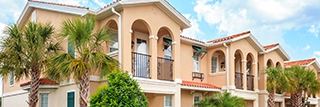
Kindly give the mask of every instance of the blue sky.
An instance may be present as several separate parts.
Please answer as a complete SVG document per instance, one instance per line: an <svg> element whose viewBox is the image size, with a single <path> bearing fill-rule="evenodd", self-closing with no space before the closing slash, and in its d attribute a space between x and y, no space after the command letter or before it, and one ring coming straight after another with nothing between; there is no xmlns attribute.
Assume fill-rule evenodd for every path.
<svg viewBox="0 0 320 107"><path fill-rule="evenodd" d="M280 43L287 53L288 53L292 60L305 59L315 57L320 61L320 41L319 37L320 23L320 2L317 0L310 0L306 1L302 0L166 0L174 7L187 18L190 20L192 27L183 31L182 35L205 41L214 39L250 30L262 45L266 45L276 43ZM0 0L0 30L3 30L4 26L15 23L27 1L28 0ZM68 4L86 6L95 9L97 9L113 1L114 0L41 0L43 1L47 1Z"/></svg>

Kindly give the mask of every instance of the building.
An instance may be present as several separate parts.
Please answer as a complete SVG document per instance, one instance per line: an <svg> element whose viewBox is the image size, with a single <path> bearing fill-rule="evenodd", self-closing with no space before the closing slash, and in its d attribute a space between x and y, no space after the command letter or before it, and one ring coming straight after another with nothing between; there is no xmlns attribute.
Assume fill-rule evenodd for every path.
<svg viewBox="0 0 320 107"><path fill-rule="evenodd" d="M274 44L263 47L250 31L212 40L206 42L179 35L181 31L191 26L188 20L165 0L118 0L98 10L92 10L86 7L77 6L29 0L24 9L18 21L19 26L25 25L27 21L46 22L50 21L58 32L61 28L61 24L64 20L72 18L81 17L87 14L92 14L97 17L96 28L103 28L108 27L112 29L112 38L110 43L106 43L104 47L106 54L118 59L121 64L121 68L130 72L135 80L139 83L142 89L146 94L149 102L149 107L192 107L195 102L218 91L225 90L245 99L248 107L267 107L266 77L263 71L270 66L286 67L285 61L289 61L289 57L279 44ZM66 80L65 82L57 83L48 79L42 78L40 81L40 95L39 106L60 107L60 106L73 107L78 107L79 90L73 81ZM3 83L3 107L24 107L28 104L24 101L28 99L29 80L14 81L12 77ZM100 80L98 75L93 75L90 77L91 83L91 93L95 92L99 85L106 84L106 80ZM285 96L280 95L276 100L278 106L284 107ZM68 47L67 39L62 45L64 49L67 53ZM17 99L20 103L16 103ZM320 70L316 69L318 73Z"/></svg>

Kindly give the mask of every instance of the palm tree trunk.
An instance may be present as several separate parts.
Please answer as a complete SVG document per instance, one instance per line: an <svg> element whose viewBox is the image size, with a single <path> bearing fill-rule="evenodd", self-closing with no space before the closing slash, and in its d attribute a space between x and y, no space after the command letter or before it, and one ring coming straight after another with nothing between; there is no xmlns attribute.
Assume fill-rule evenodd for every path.
<svg viewBox="0 0 320 107"><path fill-rule="evenodd" d="M80 78L79 82L80 80L80 107L88 107L88 103L90 91L90 84L89 75L88 70L82 78Z"/></svg>
<svg viewBox="0 0 320 107"><path fill-rule="evenodd" d="M30 89L29 100L28 104L29 102L29 107L36 107L38 100L38 94L40 82L40 72L37 64L33 64L31 70L31 76Z"/></svg>
<svg viewBox="0 0 320 107"><path fill-rule="evenodd" d="M268 107L275 107L275 103L274 99L276 99L274 97L275 91L269 91L268 100Z"/></svg>
<svg viewBox="0 0 320 107"><path fill-rule="evenodd" d="M291 94L291 98L289 99L291 99L291 103L292 107L301 107L302 105L302 91L298 90L295 91L295 92Z"/></svg>

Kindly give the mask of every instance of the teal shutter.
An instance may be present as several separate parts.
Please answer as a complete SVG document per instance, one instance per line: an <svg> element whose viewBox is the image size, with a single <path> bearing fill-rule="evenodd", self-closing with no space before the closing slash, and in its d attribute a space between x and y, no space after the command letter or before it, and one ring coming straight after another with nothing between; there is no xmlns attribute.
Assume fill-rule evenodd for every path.
<svg viewBox="0 0 320 107"><path fill-rule="evenodd" d="M75 49L73 45L69 42L69 35L68 38L68 53L72 55L74 58L75 54Z"/></svg>
<svg viewBox="0 0 320 107"><path fill-rule="evenodd" d="M13 71L10 71L10 85L13 85L14 83L14 76Z"/></svg>
<svg viewBox="0 0 320 107"><path fill-rule="evenodd" d="M67 95L67 107L75 107L75 92L68 92Z"/></svg>

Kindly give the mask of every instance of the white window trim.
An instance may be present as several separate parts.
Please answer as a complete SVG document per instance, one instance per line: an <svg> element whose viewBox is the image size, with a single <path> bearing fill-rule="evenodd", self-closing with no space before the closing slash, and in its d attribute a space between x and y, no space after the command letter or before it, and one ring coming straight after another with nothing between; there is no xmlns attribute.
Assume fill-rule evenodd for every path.
<svg viewBox="0 0 320 107"><path fill-rule="evenodd" d="M36 22L37 20L36 14L36 10L35 9L32 13L32 14L31 18L32 22Z"/></svg>
<svg viewBox="0 0 320 107"><path fill-rule="evenodd" d="M171 98L171 106L166 106L166 96L170 96L171 95L168 95L164 96L164 107L172 107L172 103L173 105L172 100L172 95Z"/></svg>
<svg viewBox="0 0 320 107"><path fill-rule="evenodd" d="M49 101L50 96L49 98L50 94L49 92L39 92L39 95L44 94L48 94L48 107L50 107L49 103L50 99ZM41 101L42 103L41 97L40 95L39 107L40 106L41 107Z"/></svg>
<svg viewBox="0 0 320 107"><path fill-rule="evenodd" d="M75 107L77 107L76 104L77 104L76 100L77 102L76 97L76 91L74 90L70 90L66 92L66 98L65 96L66 100L66 107L67 107L68 103L68 93L70 92L74 92L74 101L75 105L74 103Z"/></svg>
<svg viewBox="0 0 320 107"><path fill-rule="evenodd" d="M193 94L193 106L195 104L194 100L195 96L200 96L199 102L201 99L202 101L202 94L201 93L197 93L197 92Z"/></svg>
<svg viewBox="0 0 320 107"><path fill-rule="evenodd" d="M198 58L198 59L197 63L198 61L197 65L198 67L197 68L199 69L195 70L194 67L194 63L196 62L193 62L193 71L196 72L200 72L200 65L201 67L200 60L200 55L199 54L195 54ZM195 61L194 57L192 57L193 61Z"/></svg>
<svg viewBox="0 0 320 107"><path fill-rule="evenodd" d="M111 52L110 53L110 46L111 48L110 41L108 45L109 47L106 48L109 48L109 52L107 52L109 56L112 55L115 56L118 54L119 47L118 46L118 50ZM110 32L113 33L117 34L117 37L120 36L118 34L118 30L116 29L110 29ZM117 41L118 43L119 45L119 40ZM111 35L110 34L110 36L111 36ZM118 39L119 38L117 38L117 39ZM109 54L110 54L111 55L109 55Z"/></svg>
<svg viewBox="0 0 320 107"><path fill-rule="evenodd" d="M149 51L149 38L148 34L143 33L136 31L134 33L135 38L134 39L134 47L135 47L134 51L137 52L138 45L137 44L137 39L146 40L146 54L147 54L151 53Z"/></svg>
<svg viewBox="0 0 320 107"><path fill-rule="evenodd" d="M217 59L216 66L216 72L213 73L212 70L211 71L210 73L212 74L218 73L221 71L219 70L220 68L219 64L220 62L219 56L220 58L219 54L220 55L219 53L215 53L212 57L218 58ZM211 59L211 69L212 69L212 58Z"/></svg>

